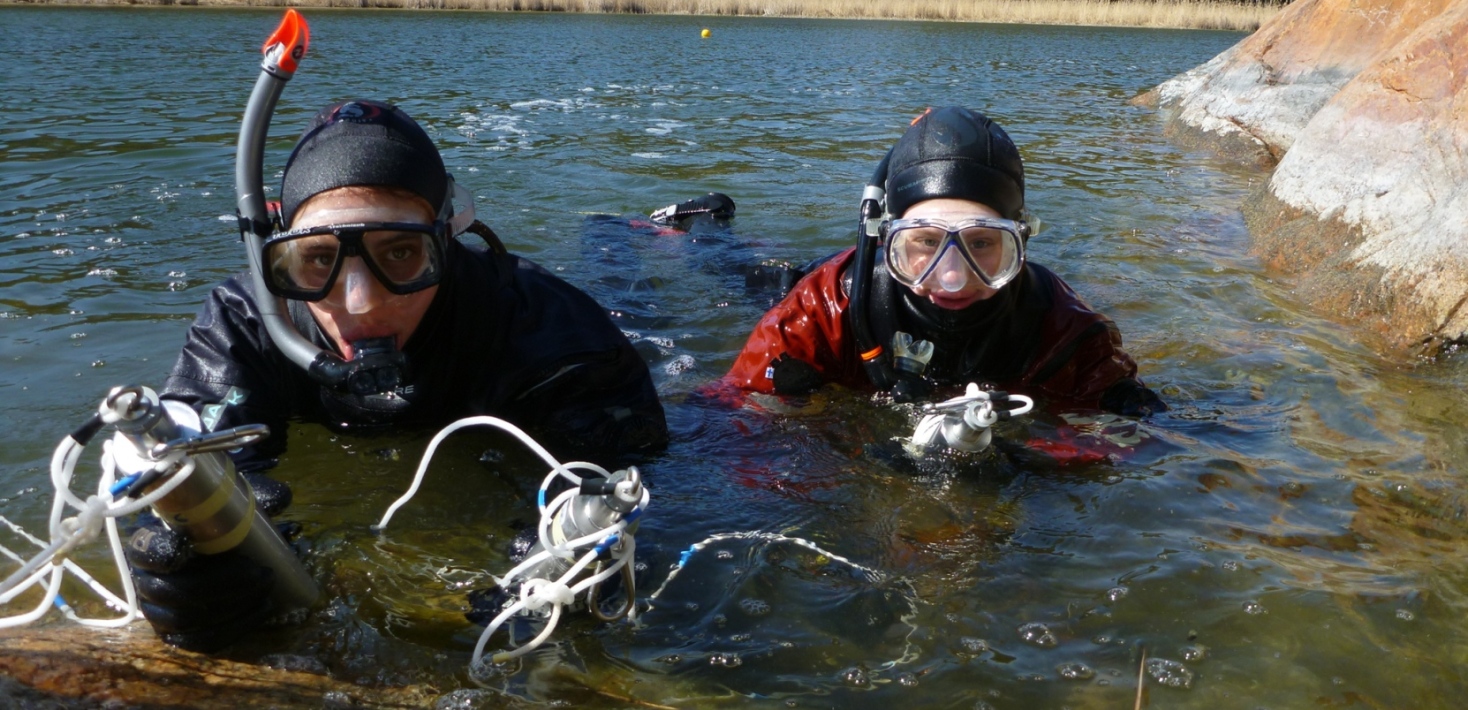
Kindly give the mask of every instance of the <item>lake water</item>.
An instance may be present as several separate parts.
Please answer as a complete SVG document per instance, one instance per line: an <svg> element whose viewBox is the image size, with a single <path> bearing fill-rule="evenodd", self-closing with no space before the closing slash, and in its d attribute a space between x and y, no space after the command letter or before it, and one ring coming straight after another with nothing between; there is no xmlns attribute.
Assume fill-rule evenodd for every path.
<svg viewBox="0 0 1468 710"><path fill-rule="evenodd" d="M358 684L427 684L446 694L443 707L499 707L511 696L594 707L1132 707L1144 647L1152 707L1459 707L1468 666L1464 362L1404 363L1375 356L1346 326L1319 315L1252 257L1238 206L1267 176L1173 146L1155 113L1126 105L1128 98L1210 58L1243 36L1215 32L724 18L413 13L311 10L312 51L282 100L267 158L272 183L299 129L319 105L354 95L393 100L419 119L439 142L451 171L478 196L479 213L510 245L602 299L646 356L664 396L674 439L668 452L645 466L653 501L637 539L657 587L682 549L720 533L769 533L722 538L697 551L634 626L569 618L542 652L476 687L465 670L478 629L463 621L464 594L507 570L512 523L530 521L542 467L504 436L465 431L443 447L421 493L380 537L367 528L407 485L427 438L351 439L299 425L278 473L297 493L287 517L304 524L309 564L330 599L302 625L265 634L231 651L233 657L315 669ZM232 220L233 145L243 107L277 11L0 8L6 112L0 145L0 514L40 531L51 498L44 471L52 449L117 383L161 384L195 311L213 285L245 265ZM725 371L769 298L744 292L737 267L766 257L802 261L849 245L862 182L911 117L930 103L981 107L1010 129L1027 160L1029 203L1047 224L1030 251L1117 322L1146 379L1174 408L1145 422L1039 415L1000 431L1011 442L1081 431L1139 440L1131 456L1107 464L1061 468L995 454L912 466L865 445L910 433L910 418L846 391L731 410L688 395ZM667 239L617 230L588 215L637 215L712 189L733 195L740 209L731 233ZM774 536L806 539L839 559Z"/></svg>

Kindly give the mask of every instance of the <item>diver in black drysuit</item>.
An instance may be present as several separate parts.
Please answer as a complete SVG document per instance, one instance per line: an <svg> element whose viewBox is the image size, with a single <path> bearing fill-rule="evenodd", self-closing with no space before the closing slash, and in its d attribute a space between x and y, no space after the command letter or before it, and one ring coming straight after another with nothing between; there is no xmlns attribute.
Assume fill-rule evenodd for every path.
<svg viewBox="0 0 1468 710"><path fill-rule="evenodd" d="M280 354L266 334L245 276L236 276L214 290L190 331L162 395L194 406L214 431L249 422L269 424L272 436L233 455L241 471L267 470L286 446L287 421L298 419L356 433L392 428L437 428L462 417L493 414L519 425L562 458L588 458L614 466L630 454L660 450L668 440L662 409L643 361L594 300L527 259L493 249L475 248L451 239L441 289L416 332L403 349L408 361L406 381L390 394L357 395L324 388ZM288 311L296 328L314 345L332 347L302 303L291 300Z"/></svg>
<svg viewBox="0 0 1468 710"><path fill-rule="evenodd" d="M411 117L387 103L360 100L335 103L316 114L285 166L275 224L261 237L254 222L244 223L252 270L217 287L195 321L161 395L196 408L206 432L254 422L270 425L271 438L232 453L265 513L273 517L290 503L290 487L264 474L284 450L288 422L306 420L349 432L441 427L468 415L496 415L528 431L560 458L580 458L614 468L665 447L667 425L646 364L594 299L528 260L509 254L488 226L473 221L472 194L455 185L430 137ZM186 537L145 517L125 550L145 616L166 643L208 652L229 644L270 616L273 572L233 548L220 554L198 555ZM475 235L489 246L468 246L458 240L464 231ZM285 302L282 313L261 312L260 303Z"/></svg>

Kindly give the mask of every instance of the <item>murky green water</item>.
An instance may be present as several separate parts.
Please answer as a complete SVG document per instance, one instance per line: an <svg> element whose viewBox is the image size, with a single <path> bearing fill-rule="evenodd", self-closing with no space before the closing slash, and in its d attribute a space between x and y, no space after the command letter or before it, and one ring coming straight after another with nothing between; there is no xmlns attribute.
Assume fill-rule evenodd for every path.
<svg viewBox="0 0 1468 710"><path fill-rule="evenodd" d="M298 128L320 104L355 94L397 101L430 128L457 178L478 194L480 213L511 245L603 299L646 355L666 400L675 443L646 467L654 503L638 537L659 586L679 551L716 533L767 532L808 539L858 567L789 543L747 537L718 540L692 556L635 627L570 619L543 653L491 685L522 697L592 706L1130 708L1143 645L1152 707L1457 707L1468 684L1468 575L1461 360L1413 367L1378 358L1251 260L1237 205L1265 176L1177 149L1161 137L1159 118L1124 101L1238 41L1228 33L901 23L312 11L312 54L282 100L267 175L280 166ZM766 256L803 260L847 245L861 182L913 113L942 102L986 108L1016 136L1028 163L1031 204L1049 226L1032 244L1032 259L1052 267L1119 324L1147 379L1175 408L1145 423L1080 423L1146 438L1126 461L1063 470L998 455L913 468L862 445L907 433L909 421L848 392L825 392L780 412L724 409L686 396L725 371L763 305L731 268ZM7 109L0 145L0 514L40 530L49 501L43 470L52 448L115 383L161 383L198 303L244 260L231 222L233 141L263 39L277 12L0 8ZM297 491L289 517L305 525L310 564L332 599L302 626L268 634L234 652L370 685L424 683L449 693L445 706L501 705L503 698L472 689L464 669L478 629L463 622L464 593L504 570L512 520L529 520L541 468L503 436L464 432L445 445L423 491L380 538L367 529L409 482L425 438L355 440L300 426L279 472ZM639 214L710 189L733 194L741 208L734 234L697 240L636 237L584 221L588 213ZM1071 424L1049 415L1004 431L1010 440L1057 435Z"/></svg>

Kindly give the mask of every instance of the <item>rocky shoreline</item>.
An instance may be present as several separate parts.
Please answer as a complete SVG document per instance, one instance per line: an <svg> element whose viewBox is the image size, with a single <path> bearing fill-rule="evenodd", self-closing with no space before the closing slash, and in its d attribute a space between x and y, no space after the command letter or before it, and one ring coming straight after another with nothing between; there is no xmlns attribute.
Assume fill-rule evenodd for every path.
<svg viewBox="0 0 1468 710"><path fill-rule="evenodd" d="M1165 111L1169 134L1186 145L1207 147L1233 159L1274 169L1266 186L1243 206L1258 254L1268 265L1296 279L1296 293L1323 313L1352 324L1387 351L1431 358L1468 341L1468 172L1468 0L1297 0L1254 34L1202 66L1171 79L1136 101Z"/></svg>

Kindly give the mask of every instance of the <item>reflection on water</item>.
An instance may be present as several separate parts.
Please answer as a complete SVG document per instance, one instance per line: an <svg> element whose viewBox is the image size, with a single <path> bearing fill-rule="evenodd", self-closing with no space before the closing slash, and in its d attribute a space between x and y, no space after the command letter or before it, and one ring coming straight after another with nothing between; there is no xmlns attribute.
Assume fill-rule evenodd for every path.
<svg viewBox="0 0 1468 710"><path fill-rule="evenodd" d="M532 521L540 464L503 435L466 430L443 446L421 493L380 537L368 528L407 484L427 436L357 439L302 425L279 471L297 493L288 517L304 524L308 561L331 599L302 626L271 631L232 653L366 684L431 684L449 707L501 707L504 692L586 706L1073 707L1129 706L1144 646L1151 703L1173 707L1451 707L1466 684L1465 511L1462 362L1400 365L1378 358L1252 261L1237 205L1264 177L1168 145L1153 114L1126 106L1126 98L1211 57L1240 38L1224 33L901 23L316 11L311 56L287 90L270 144L268 175L280 167L296 130L319 105L354 94L396 100L431 130L455 175L508 244L591 292L612 311L654 370L675 435L670 451L645 467L653 504L638 536L648 592L664 587L632 626L568 619L547 647L514 667L485 670L489 691L476 688L465 669L478 629L463 622L464 595L510 567L505 548L518 526ZM49 502L42 483L52 444L80 422L112 384L160 382L208 289L244 265L231 222L233 140L262 38L277 12L5 8L8 127L0 135L0 432L0 514L38 530ZM1140 424L1044 414L999 431L1004 445L979 456L914 464L893 452L913 417L841 389L735 409L692 393L725 370L770 296L745 291L740 267L769 257L800 262L847 245L861 182L910 117L930 102L986 108L1011 130L1028 161L1030 203L1048 225L1031 250L1118 323L1145 376L1174 409ZM741 209L733 227L673 236L592 215L641 214L712 189L733 195ZM1024 449L1023 442L1088 435L1136 441L1125 461L1056 468Z"/></svg>

